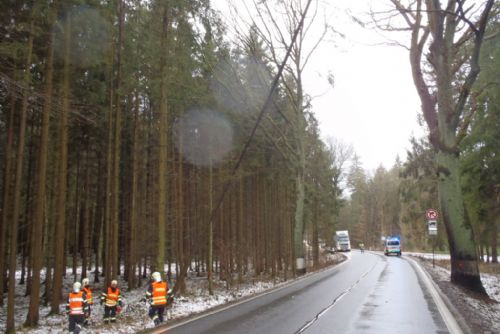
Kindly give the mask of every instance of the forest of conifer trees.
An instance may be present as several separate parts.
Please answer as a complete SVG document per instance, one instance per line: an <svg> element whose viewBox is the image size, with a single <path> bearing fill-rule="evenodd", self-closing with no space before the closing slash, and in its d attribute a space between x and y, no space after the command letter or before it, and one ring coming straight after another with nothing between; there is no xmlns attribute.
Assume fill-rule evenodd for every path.
<svg viewBox="0 0 500 334"><path fill-rule="evenodd" d="M300 78L301 63L288 66L271 96L272 100L239 167L234 168L256 122L282 57L262 36L263 31L250 27L237 38L231 39L222 18L207 0L76 0L32 1L6 0L0 3L0 305L8 310L7 331L14 329L15 285L22 285L31 299L25 325L36 326L41 304L50 305L53 313L58 313L62 301L63 278L67 275L108 283L117 277L125 279L130 290L140 286L152 271L176 272L176 290L183 294L188 270L212 278L212 272L232 284L249 275L287 278L295 275L296 259L303 250L309 268L318 267L321 250L330 246L335 229L350 229L354 245L361 242L374 249L380 246L380 235L402 234L408 248L426 251L430 247L421 213L437 202L434 150L427 139L412 139L406 159L396 161L392 168L367 171L349 146L333 139L325 143ZM464 195L479 254L497 256L500 197L500 130L500 103L497 89L487 83L499 77L498 35L485 42L482 62L487 71L481 73L475 99L477 111L472 118L468 136L460 148ZM447 248L446 236L442 233L436 243L444 252Z"/></svg>

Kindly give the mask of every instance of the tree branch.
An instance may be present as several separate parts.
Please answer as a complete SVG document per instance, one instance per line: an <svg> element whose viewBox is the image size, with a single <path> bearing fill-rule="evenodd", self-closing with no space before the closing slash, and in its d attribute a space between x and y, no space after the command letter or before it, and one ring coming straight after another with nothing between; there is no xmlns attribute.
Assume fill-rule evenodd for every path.
<svg viewBox="0 0 500 334"><path fill-rule="evenodd" d="M474 48L471 57L470 64L471 68L460 90L458 99L454 109L454 117L452 120L452 125L457 127L466 102L473 84L479 73L480 72L479 59L481 47L489 15L494 2L494 0L488 0L481 15L481 17L477 25L477 32L474 39Z"/></svg>

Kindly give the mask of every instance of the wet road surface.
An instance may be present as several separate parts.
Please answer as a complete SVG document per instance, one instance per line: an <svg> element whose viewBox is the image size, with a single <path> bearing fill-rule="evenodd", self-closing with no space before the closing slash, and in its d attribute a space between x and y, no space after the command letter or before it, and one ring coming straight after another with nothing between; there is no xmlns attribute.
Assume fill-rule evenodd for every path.
<svg viewBox="0 0 500 334"><path fill-rule="evenodd" d="M276 291L209 315L154 333L184 334L205 333L288 333L302 333L306 334L327 333L402 333L408 334L433 333L448 333L448 330L432 298L412 266L404 257L386 257L382 255L366 252L362 254L354 250L350 255L350 260L332 269L308 277Z"/></svg>

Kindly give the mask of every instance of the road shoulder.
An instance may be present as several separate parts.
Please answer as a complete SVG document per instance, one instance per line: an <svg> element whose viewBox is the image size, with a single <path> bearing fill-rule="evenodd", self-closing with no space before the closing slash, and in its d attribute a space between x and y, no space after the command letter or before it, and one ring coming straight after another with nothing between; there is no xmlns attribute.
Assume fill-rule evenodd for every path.
<svg viewBox="0 0 500 334"><path fill-rule="evenodd" d="M449 271L441 267L437 266L433 269L432 262L419 258L413 258L416 263L420 266L431 280L433 285L443 301L456 320L464 334L485 334L500 333L500 304L494 300L472 293L451 283L449 277Z"/></svg>
<svg viewBox="0 0 500 334"><path fill-rule="evenodd" d="M460 315L446 297L435 283L427 271L412 257L408 257L407 259L414 268L415 271L426 287L433 299L450 333L455 334L470 333L463 327L465 323Z"/></svg>

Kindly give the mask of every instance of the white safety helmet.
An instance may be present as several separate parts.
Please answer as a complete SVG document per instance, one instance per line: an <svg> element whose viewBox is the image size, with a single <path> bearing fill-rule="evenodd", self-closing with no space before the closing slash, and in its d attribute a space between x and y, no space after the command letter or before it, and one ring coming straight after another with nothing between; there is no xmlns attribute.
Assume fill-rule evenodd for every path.
<svg viewBox="0 0 500 334"><path fill-rule="evenodd" d="M152 279L157 282L160 282L161 280L161 274L158 272L154 272L152 275Z"/></svg>
<svg viewBox="0 0 500 334"><path fill-rule="evenodd" d="M81 287L81 283L77 282L76 281L73 285L73 292L77 293L78 292L80 291Z"/></svg>
<svg viewBox="0 0 500 334"><path fill-rule="evenodd" d="M88 286L89 284L89 279L88 278L84 278L82 281L82 285L84 286Z"/></svg>
<svg viewBox="0 0 500 334"><path fill-rule="evenodd" d="M111 282L111 286L114 287L118 286L117 285L117 280L112 280Z"/></svg>

